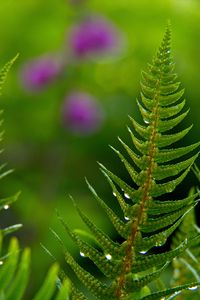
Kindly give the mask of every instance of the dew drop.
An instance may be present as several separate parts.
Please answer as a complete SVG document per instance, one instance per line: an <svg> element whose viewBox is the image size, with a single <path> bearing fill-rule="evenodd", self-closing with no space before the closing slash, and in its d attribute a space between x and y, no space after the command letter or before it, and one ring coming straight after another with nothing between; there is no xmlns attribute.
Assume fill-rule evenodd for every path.
<svg viewBox="0 0 200 300"><path fill-rule="evenodd" d="M113 196L116 197L116 193L114 192L113 191Z"/></svg>
<svg viewBox="0 0 200 300"><path fill-rule="evenodd" d="M3 261L0 261L0 265L3 265Z"/></svg>
<svg viewBox="0 0 200 300"><path fill-rule="evenodd" d="M7 205L4 205L4 209L6 210L9 209L9 205L5 204Z"/></svg>
<svg viewBox="0 0 200 300"><path fill-rule="evenodd" d="M144 251L140 251L139 253L144 255L145 254L146 254L148 250L142 250Z"/></svg>
<svg viewBox="0 0 200 300"><path fill-rule="evenodd" d="M106 254L105 256L107 260L111 260L112 258L113 257L109 254Z"/></svg>
<svg viewBox="0 0 200 300"><path fill-rule="evenodd" d="M198 286L192 286L194 287L190 287L187 289L192 291L198 289Z"/></svg>
<svg viewBox="0 0 200 300"><path fill-rule="evenodd" d="M145 119L144 118L144 122L147 124L151 123L148 121L150 120Z"/></svg>
<svg viewBox="0 0 200 300"><path fill-rule="evenodd" d="M126 193L124 193L125 198L130 199L130 196Z"/></svg>
<svg viewBox="0 0 200 300"><path fill-rule="evenodd" d="M129 220L131 220L126 216L123 218L128 221Z"/></svg>
<svg viewBox="0 0 200 300"><path fill-rule="evenodd" d="M85 257L85 254L82 252L80 252L80 256Z"/></svg>

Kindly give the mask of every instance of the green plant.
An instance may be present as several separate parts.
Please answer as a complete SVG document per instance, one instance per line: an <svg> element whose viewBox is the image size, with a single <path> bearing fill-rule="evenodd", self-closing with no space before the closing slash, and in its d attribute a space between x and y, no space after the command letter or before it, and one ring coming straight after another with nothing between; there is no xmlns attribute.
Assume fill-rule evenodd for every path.
<svg viewBox="0 0 200 300"><path fill-rule="evenodd" d="M13 237L10 240L8 249L4 254L3 245L3 241L6 236L11 233L19 229L23 225L19 224L15 224L6 228L0 229L0 300L19 300L23 298L24 293L27 288L30 272L30 250L31 249L27 248L21 251L19 245L17 238ZM54 264L50 269L41 287L33 299L36 300L47 300L52 299L61 300L68 300L69 282L65 281L61 284L59 284L59 290L56 286L56 282L60 282L58 280L59 269L58 264ZM0 91L2 88L2 86L6 78L8 72L17 57L17 56L10 61L1 69L0 74ZM10 197L0 199L0 210L5 210L9 209L10 205L18 199L19 193L15 195ZM13 170L3 171L5 166L3 163L0 167L1 172L0 179L4 178L8 174ZM0 134L2 140L3 131Z"/></svg>
<svg viewBox="0 0 200 300"><path fill-rule="evenodd" d="M200 242L194 246L190 247L178 257L173 260L173 276L172 285L184 284L187 282L191 282L194 280L200 281L200 252L199 250ZM200 233L200 229L197 225L195 211L193 208L187 215L175 233L172 240L172 247L175 247L181 242L185 239L185 236L194 236ZM187 300L191 299L191 295L185 290L183 294L182 292L177 298L177 300ZM193 170L198 180L200 181L200 172L197 166L198 165L194 165ZM196 290L195 296L199 298L200 292L197 286L192 287L194 291ZM191 195L195 191L194 188L190 191Z"/></svg>
<svg viewBox="0 0 200 300"><path fill-rule="evenodd" d="M80 237L76 231L70 229L62 217L57 215L69 235L79 248L81 255L89 258L105 276L104 281L99 280L88 272L77 263L68 251L57 233L53 232L55 236L61 244L64 250L65 260L83 284L96 299L104 300L108 299L125 300L173 299L184 289L192 289L200 284L198 280L178 285L174 287L167 286L161 281L160 277L171 261L184 253L189 248L198 246L200 239L199 232L185 236L183 240L178 241L175 247L169 251L162 247L188 214L195 206L197 202L198 192L183 199L163 200L162 195L168 197L185 178L199 153L188 155L199 146L199 142L185 147L176 147L171 145L182 139L190 130L192 126L176 133L174 129L186 116L189 111L181 112L185 104L183 89L179 89L180 83L176 80L177 76L174 72L174 64L172 60L170 43L171 35L168 25L160 47L147 72L142 72L141 87L141 100L137 102L144 124L140 125L135 119L130 118L136 133L136 135L129 129L135 151L120 139L119 140L131 160L126 159L122 153L112 147L114 151L119 157L131 178L133 184L128 184L100 163L101 170L110 184L112 191L121 208L124 218L120 218L98 195L92 186L87 182L88 186L94 197L107 214L113 225L122 239L121 243L113 241L109 236L100 229L74 204L79 215L91 231L95 245L89 243ZM87 297L71 282L71 300L83 300ZM159 253L156 252L157 247L161 247ZM157 286L152 286L153 282L157 282Z"/></svg>

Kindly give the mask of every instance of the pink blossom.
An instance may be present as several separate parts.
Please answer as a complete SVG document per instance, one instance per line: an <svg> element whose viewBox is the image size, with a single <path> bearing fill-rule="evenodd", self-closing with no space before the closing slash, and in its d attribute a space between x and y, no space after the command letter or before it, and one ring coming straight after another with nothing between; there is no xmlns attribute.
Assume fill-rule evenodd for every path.
<svg viewBox="0 0 200 300"><path fill-rule="evenodd" d="M75 91L69 94L65 100L62 111L63 119L64 126L76 133L83 134L90 134L98 130L102 124L103 118L103 112L102 108L98 102L92 96L87 93L82 92L78 91Z"/></svg>

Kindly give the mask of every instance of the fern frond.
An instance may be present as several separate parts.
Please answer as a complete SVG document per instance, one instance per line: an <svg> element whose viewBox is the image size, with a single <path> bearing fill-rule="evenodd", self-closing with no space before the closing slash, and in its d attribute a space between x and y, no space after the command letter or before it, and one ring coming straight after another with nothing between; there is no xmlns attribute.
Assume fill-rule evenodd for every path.
<svg viewBox="0 0 200 300"><path fill-rule="evenodd" d="M11 233L12 233L19 229L23 224L16 224L0 229L0 299L11 300L20 300L24 299L24 295L27 288L30 272L30 249L28 248L21 250L19 246L18 240L14 237L10 239L8 249L6 253L2 253L2 246L4 237ZM54 300L52 299L61 300L69 300L70 288L67 280L63 281L61 288L56 290L56 282L58 278L59 269L57 264L54 264L50 270L45 280L43 285L37 294L34 298L34 300ZM20 193L19 192L12 196L0 199L0 211L7 210L18 198ZM7 74L15 60L16 60L18 55L7 63L0 71L0 91L2 88L2 86L6 78ZM0 167L0 180L12 172L12 170L3 171L6 164L2 164ZM0 140L2 140L3 132L0 132ZM2 121L0 121L0 126L2 125ZM3 112L1 110L0 114ZM1 149L0 153L3 151Z"/></svg>
<svg viewBox="0 0 200 300"><path fill-rule="evenodd" d="M190 247L183 253L173 261L173 265L174 271L172 285L184 284L196 280L200 282L200 250L199 252L200 241L195 247L193 246ZM176 245L182 241L185 235L189 236L193 236L199 233L200 229L197 227L195 217L194 208L186 217L173 237L172 247L176 247ZM188 293L184 293L177 297L177 300L191 299L191 295ZM200 295L198 289L195 293L196 296Z"/></svg>
<svg viewBox="0 0 200 300"><path fill-rule="evenodd" d="M2 88L5 81L8 73L12 66L18 57L19 55L18 53L16 56L6 63L0 71L0 93L2 89ZM1 93L0 94L1 96Z"/></svg>
<svg viewBox="0 0 200 300"><path fill-rule="evenodd" d="M195 285L200 286L199 282L188 283L175 287L151 292L148 284L158 279L163 271L174 258L183 254L187 249L196 247L200 240L199 233L183 238L172 250L154 253L155 248L164 245L169 237L196 205L198 193L182 199L172 200L167 198L164 202L160 196L167 195L174 191L179 184L185 179L198 155L194 150L199 147L199 143L177 148L175 143L182 139L191 130L192 125L180 131L177 131L178 126L188 114L190 110L182 111L185 105L184 89L180 89L180 82L176 82L177 76L174 72L174 64L172 59L170 42L171 34L168 26L159 49L147 71L142 72L141 85L141 96L137 103L143 120L142 124L131 117L132 129L128 128L133 143L130 147L119 138L120 143L128 155L128 159L118 150L112 147L130 177L129 184L100 163L100 169L111 187L112 192L122 211L124 218L120 218L101 198L87 180L88 187L96 201L101 206L122 239L121 244L113 241L107 234L102 231L75 205L79 215L93 234L98 246L93 246L81 239L79 235L67 226L63 218L59 217L67 233L79 248L82 254L92 260L105 276L104 283L97 279L81 267L68 252L58 235L54 234L64 249L65 257L68 264L80 280L96 299L135 300L159 299L163 297L171 297L165 299L172 299L178 293ZM81 292L77 299L85 299Z"/></svg>

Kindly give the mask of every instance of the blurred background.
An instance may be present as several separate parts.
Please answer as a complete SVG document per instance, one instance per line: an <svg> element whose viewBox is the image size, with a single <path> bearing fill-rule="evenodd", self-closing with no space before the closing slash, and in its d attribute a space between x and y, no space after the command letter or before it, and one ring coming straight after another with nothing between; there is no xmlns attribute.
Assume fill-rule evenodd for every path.
<svg viewBox="0 0 200 300"><path fill-rule="evenodd" d="M2 147L6 149L1 157L2 162L7 162L9 167L15 169L14 173L4 180L1 186L1 196L13 194L20 190L22 192L18 201L1 216L1 224L23 223L23 227L18 234L22 245L32 246L32 271L30 293L37 288L52 261L39 244L44 244L62 263L62 251L49 229L52 228L62 236L71 252L78 256L78 252L66 235L56 216L56 208L71 228L84 228L73 206L69 194L73 196L81 209L112 236L117 236L111 225L88 191L84 177L89 180L99 194L111 207L115 207L114 198L106 181L103 177L96 162L100 161L119 175L126 178L126 173L116 156L108 146L110 144L121 149L116 137L121 136L130 146L130 141L126 126L130 125L127 115L139 116L135 99L139 97L140 85L140 73L151 60L162 38L168 19L172 25L172 44L177 73L186 90L187 105L192 109L184 125L194 123L193 129L185 139L184 144L199 141L200 61L200 2L196 0L143 0L139 1L129 0L41 0L0 0L0 39L1 43L0 58L1 66L18 53L21 53L10 73L1 98L1 107L4 111L4 127L5 133ZM193 182L192 177L186 180L188 191Z"/></svg>

